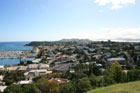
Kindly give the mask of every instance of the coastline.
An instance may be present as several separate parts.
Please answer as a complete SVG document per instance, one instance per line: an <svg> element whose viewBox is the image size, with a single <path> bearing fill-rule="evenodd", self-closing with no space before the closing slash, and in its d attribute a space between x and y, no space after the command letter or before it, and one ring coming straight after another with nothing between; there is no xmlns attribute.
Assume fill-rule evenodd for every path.
<svg viewBox="0 0 140 93"><path fill-rule="evenodd" d="M21 55L24 59L24 57L26 58L29 58L27 57L26 56L26 54L30 53L31 50L32 52L33 47L31 46L25 46L25 44L31 43L29 42L24 42L20 41L22 42L0 42L0 65L15 65L19 63L20 63L20 59ZM29 57L31 58L32 58L34 57ZM24 56L22 55L24 54Z"/></svg>

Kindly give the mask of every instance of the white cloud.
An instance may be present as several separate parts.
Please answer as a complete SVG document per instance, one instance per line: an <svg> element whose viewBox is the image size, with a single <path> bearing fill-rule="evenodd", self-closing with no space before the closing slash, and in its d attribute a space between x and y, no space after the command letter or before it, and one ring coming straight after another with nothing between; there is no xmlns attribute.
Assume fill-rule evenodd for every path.
<svg viewBox="0 0 140 93"><path fill-rule="evenodd" d="M110 9L119 9L125 6L126 5L131 4L135 4L135 0L94 0L94 3L98 3L100 5L104 6L110 4L111 4L111 5Z"/></svg>
<svg viewBox="0 0 140 93"><path fill-rule="evenodd" d="M140 34L140 28L126 28L128 29L124 28L105 28L107 29L103 29L101 32L103 33L98 34L100 33L96 33L96 38L95 36L96 40L109 40L107 39L116 40L124 40L125 42L126 39L131 40L129 39L134 40L139 39L140 41L140 36L139 38Z"/></svg>
<svg viewBox="0 0 140 93"><path fill-rule="evenodd" d="M59 37L58 37L59 39L57 40L64 38L75 38L84 39L99 40L110 40L108 39L112 40L127 41L133 41L131 40L136 41L138 41L139 40L140 42L140 27L136 27L138 28L112 28L96 29L97 30L93 29L95 30L91 29L79 29L79 32L78 29L73 32L68 34L67 32L67 34L63 34L63 36Z"/></svg>

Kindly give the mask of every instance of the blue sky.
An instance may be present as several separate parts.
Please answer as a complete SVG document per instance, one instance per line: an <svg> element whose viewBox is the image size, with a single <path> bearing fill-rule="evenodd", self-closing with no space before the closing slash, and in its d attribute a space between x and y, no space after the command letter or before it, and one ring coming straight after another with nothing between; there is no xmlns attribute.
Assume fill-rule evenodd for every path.
<svg viewBox="0 0 140 93"><path fill-rule="evenodd" d="M87 38L92 40L113 39L128 38L135 39L139 39L140 37L140 0L0 0L0 41L42 41L59 40L65 38L78 38L82 39Z"/></svg>

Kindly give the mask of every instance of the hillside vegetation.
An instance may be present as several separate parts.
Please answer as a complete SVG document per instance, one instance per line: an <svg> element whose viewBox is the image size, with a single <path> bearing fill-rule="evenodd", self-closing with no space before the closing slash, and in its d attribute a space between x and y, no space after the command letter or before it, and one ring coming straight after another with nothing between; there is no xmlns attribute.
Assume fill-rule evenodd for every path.
<svg viewBox="0 0 140 93"><path fill-rule="evenodd" d="M63 40L55 41L37 41L29 42L31 43L24 45L27 46L37 46L35 47L40 46L47 46L60 45L71 45L80 44L91 43L92 41L88 39L61 39Z"/></svg>
<svg viewBox="0 0 140 93"><path fill-rule="evenodd" d="M135 81L137 82L132 82L128 83L118 84L106 87L98 88L94 90L87 92L88 93L140 93L140 81Z"/></svg>

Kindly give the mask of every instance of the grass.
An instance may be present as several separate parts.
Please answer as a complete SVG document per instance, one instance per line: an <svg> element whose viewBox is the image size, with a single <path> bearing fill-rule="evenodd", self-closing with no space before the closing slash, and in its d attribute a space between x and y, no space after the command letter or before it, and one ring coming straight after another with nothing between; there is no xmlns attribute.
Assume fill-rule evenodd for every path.
<svg viewBox="0 0 140 93"><path fill-rule="evenodd" d="M86 93L140 93L140 81L136 81L134 82L125 83L113 85L106 87L99 88L92 90Z"/></svg>

